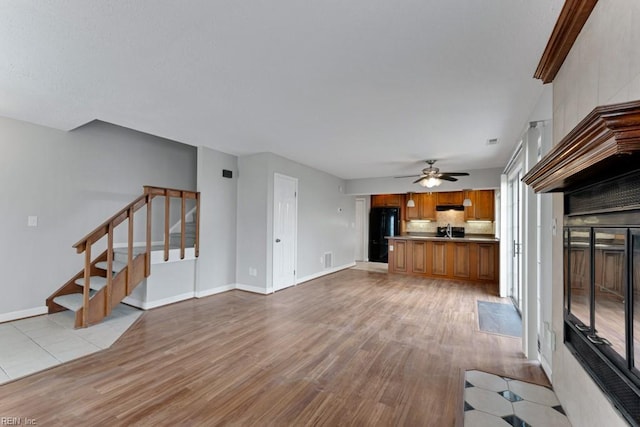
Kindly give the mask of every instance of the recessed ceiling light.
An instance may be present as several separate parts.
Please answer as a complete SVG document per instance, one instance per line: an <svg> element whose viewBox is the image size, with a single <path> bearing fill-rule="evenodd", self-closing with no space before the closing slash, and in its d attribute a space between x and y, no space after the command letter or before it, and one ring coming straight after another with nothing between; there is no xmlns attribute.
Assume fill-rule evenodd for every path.
<svg viewBox="0 0 640 427"><path fill-rule="evenodd" d="M498 139L496 138L492 138L494 139L488 139L486 143L486 145L494 145L498 144Z"/></svg>

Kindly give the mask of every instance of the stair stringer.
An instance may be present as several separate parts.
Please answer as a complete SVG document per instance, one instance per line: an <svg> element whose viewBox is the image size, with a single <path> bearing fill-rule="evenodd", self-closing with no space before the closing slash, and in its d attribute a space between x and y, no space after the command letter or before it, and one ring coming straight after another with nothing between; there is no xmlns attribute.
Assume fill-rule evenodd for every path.
<svg viewBox="0 0 640 427"><path fill-rule="evenodd" d="M136 256L132 261L131 280L128 280L129 272L129 266L125 267L117 274L112 277L111 286L106 286L92 295L89 301L88 326L99 323L110 313L111 309L117 305L126 297L130 295L133 291L148 275L146 269L146 260L148 255L146 252ZM69 281L50 296L47 300L48 312L51 313L67 310L67 308L56 304L53 299L59 296L78 293L78 289L83 289L74 282L84 277L84 271L80 271ZM106 277L106 271L95 266L95 264L102 261L106 261L107 255L106 251L93 261L91 267L91 276L97 276ZM85 308L81 308L75 312L75 317L74 324L75 328L81 328ZM109 296L109 288L111 291Z"/></svg>
<svg viewBox="0 0 640 427"><path fill-rule="evenodd" d="M79 286L74 282L84 277L84 269L75 275L67 282L57 290L50 295L46 300L46 306L47 304L49 314L67 310L67 308L57 304L52 300L56 297L71 294L78 293ZM106 277L106 271L96 267L96 264L107 260L107 252L106 250L96 258L91 264L90 275L97 276Z"/></svg>

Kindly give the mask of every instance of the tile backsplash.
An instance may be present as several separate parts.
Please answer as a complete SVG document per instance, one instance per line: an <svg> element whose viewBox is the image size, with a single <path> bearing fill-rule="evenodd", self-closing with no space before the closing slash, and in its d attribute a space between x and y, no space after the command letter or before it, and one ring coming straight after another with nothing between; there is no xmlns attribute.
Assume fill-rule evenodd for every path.
<svg viewBox="0 0 640 427"><path fill-rule="evenodd" d="M464 212L460 211L445 211L436 213L436 221L426 222L428 221L410 221L406 222L406 231L409 232L435 233L438 226L446 226L448 223L455 227L465 227L465 234L495 234L494 222L464 222Z"/></svg>

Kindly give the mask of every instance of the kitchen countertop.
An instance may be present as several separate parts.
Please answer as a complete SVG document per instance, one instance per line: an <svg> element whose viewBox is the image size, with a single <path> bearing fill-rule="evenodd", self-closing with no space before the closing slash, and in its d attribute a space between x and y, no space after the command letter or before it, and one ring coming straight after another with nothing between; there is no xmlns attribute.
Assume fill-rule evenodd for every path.
<svg viewBox="0 0 640 427"><path fill-rule="evenodd" d="M439 237L434 234L436 233L413 233L411 234L405 234L398 236L386 236L385 239L404 240L422 240L443 241L466 242L499 242L499 239L492 235L478 234L468 234L464 237L455 237L451 238L447 237Z"/></svg>

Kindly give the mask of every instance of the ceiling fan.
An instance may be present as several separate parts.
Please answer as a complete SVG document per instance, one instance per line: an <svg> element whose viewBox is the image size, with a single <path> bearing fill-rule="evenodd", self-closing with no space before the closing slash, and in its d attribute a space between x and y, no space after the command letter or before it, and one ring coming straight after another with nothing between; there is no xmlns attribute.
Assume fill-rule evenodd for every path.
<svg viewBox="0 0 640 427"><path fill-rule="evenodd" d="M413 182L416 183L424 187L431 188L441 184L442 180L451 181L453 182L458 180L455 176L469 176L469 173L465 172L440 172L439 169L433 166L436 160L425 160L429 167L423 169L421 175L417 175L399 176L394 178L420 177Z"/></svg>

